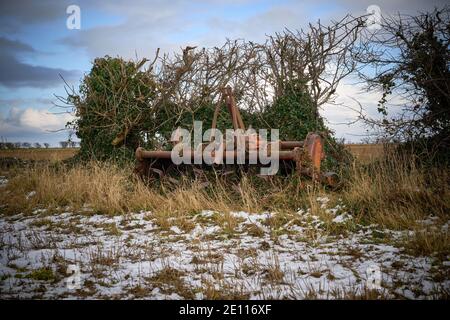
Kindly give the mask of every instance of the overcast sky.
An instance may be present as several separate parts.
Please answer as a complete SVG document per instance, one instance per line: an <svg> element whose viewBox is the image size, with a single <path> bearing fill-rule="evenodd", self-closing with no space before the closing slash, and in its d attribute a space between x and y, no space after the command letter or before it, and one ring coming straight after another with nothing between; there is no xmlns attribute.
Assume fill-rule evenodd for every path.
<svg viewBox="0 0 450 320"><path fill-rule="evenodd" d="M333 2L318 0L296 1L211 0L207 1L148 1L140 0L96 1L2 0L0 4L0 137L9 141L48 142L54 145L59 141L67 139L67 132L61 131L72 116L55 107L55 95L64 95L64 85L60 75L69 83L77 87L84 73L89 72L93 58L106 55L119 56L126 58L153 57L156 48L161 48L162 52L171 52L187 45L206 47L220 45L227 38L242 38L256 42L264 40L265 36L287 28L298 29L310 22L338 19L348 13L356 15L365 13L368 5L378 5L384 13L393 14L397 12L408 13L431 10L436 6L443 6L448 1L430 0L389 0L385 1L365 0L341 0ZM323 108L322 113L338 137L357 142L366 131L358 124L346 125L341 123L351 121L356 116L347 109L330 105ZM357 98L371 114L376 108L377 94L362 93L349 79L338 90L338 102L354 103L349 97ZM81 8L81 28L71 30L66 27L67 14L65 9L74 3Z"/></svg>

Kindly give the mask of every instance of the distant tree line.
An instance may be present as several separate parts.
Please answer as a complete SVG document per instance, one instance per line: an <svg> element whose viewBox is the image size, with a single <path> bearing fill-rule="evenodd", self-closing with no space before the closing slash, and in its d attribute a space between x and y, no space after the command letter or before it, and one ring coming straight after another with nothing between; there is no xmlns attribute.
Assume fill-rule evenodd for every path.
<svg viewBox="0 0 450 320"><path fill-rule="evenodd" d="M34 142L36 143L24 142L13 142L1 141L0 144L0 148L1 150L10 149L17 149L21 148L25 149L36 148L43 148L48 149L50 146L50 144L46 142L44 143ZM61 148L74 148L79 146L79 143L74 141L61 141L58 143Z"/></svg>

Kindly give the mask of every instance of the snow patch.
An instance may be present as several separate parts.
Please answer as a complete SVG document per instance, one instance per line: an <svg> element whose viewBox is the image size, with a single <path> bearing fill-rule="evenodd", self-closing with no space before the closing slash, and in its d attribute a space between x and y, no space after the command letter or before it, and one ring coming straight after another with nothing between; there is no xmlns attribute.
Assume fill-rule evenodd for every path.
<svg viewBox="0 0 450 320"><path fill-rule="evenodd" d="M353 217L350 215L346 213L342 213L344 214L341 214L335 217L332 221L336 223L343 223L352 219Z"/></svg>
<svg viewBox="0 0 450 320"><path fill-rule="evenodd" d="M36 191L32 191L27 194L26 195L26 199L28 200L32 197L36 195Z"/></svg>
<svg viewBox="0 0 450 320"><path fill-rule="evenodd" d="M0 187L5 187L7 185L8 181L8 179L4 176L0 176Z"/></svg>

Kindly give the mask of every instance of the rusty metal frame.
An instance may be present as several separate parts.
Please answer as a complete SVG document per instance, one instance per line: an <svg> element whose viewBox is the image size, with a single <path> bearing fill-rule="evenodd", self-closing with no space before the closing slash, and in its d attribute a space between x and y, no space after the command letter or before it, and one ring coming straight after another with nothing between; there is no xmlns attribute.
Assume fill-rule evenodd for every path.
<svg viewBox="0 0 450 320"><path fill-rule="evenodd" d="M324 158L324 146L322 137L317 133L309 133L304 141L279 141L279 149L275 150L271 150L271 144L268 144L268 151L270 155L277 153L280 160L294 161L297 173L310 176L314 180L325 182L329 182L336 177L331 173L321 174L321 163ZM215 108L211 129L214 129L209 141L212 141L216 127L221 104L225 102L231 117L234 130L240 129L245 131L245 126L238 108L235 101L231 87L227 86L221 90L221 94ZM142 148L137 148L136 153L136 159L141 163L149 159L171 159L172 151L149 151ZM246 160L254 156L258 160L259 148L259 141L256 141L256 148L251 150L246 148L245 154ZM223 151L223 159L230 157L236 158L238 153L236 150ZM188 151L192 160L197 152L191 149ZM171 142L176 144L176 140Z"/></svg>

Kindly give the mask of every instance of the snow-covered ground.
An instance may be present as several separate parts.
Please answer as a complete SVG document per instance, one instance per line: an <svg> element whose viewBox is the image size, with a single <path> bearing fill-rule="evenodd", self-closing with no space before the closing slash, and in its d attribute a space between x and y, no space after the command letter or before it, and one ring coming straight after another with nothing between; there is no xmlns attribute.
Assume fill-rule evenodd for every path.
<svg viewBox="0 0 450 320"><path fill-rule="evenodd" d="M308 210L301 210L275 230L270 222L278 213L260 213L232 212L229 216L231 228L225 228L217 212L205 211L190 214L180 222L176 218L168 218L168 225L162 226L158 217L147 211L118 216L95 215L88 206L80 212L64 211L49 214L45 209L37 210L31 215L0 216L0 298L94 298L199 299L222 298L280 299L323 298L436 298L440 293L450 291L449 261L438 261L432 257L414 257L407 254L395 241L404 235L398 231L382 230L377 226L360 226L339 206L328 208L327 198L317 198L318 203L333 217L331 224L353 223L352 232L332 234L323 232L323 221ZM431 217L426 223L434 223Z"/></svg>

